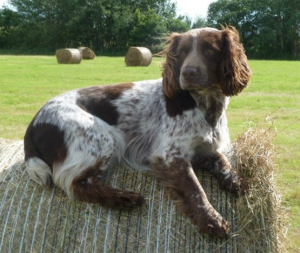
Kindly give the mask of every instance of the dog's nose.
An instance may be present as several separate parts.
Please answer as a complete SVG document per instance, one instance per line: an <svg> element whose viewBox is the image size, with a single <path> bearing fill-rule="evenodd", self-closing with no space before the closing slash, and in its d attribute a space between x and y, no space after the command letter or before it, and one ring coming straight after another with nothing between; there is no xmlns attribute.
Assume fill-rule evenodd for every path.
<svg viewBox="0 0 300 253"><path fill-rule="evenodd" d="M185 69L184 67L182 74L185 80L188 81L195 81L197 77L199 72L197 68L193 67L186 67Z"/></svg>

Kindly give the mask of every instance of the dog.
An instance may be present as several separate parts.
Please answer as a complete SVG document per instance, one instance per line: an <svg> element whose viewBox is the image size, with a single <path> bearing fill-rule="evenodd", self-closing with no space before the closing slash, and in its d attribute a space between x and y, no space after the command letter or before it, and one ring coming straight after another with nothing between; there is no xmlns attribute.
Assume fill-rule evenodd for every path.
<svg viewBox="0 0 300 253"><path fill-rule="evenodd" d="M162 68L162 79L112 85L88 87L67 92L54 98L45 104L30 123L24 138L26 168L31 178L46 188L51 188L54 184L62 188L69 197L114 208L132 208L144 204L144 198L139 193L118 190L106 184L103 179L104 174L115 166L120 165L139 170L149 171L158 178L170 195L180 211L188 216L199 231L220 237L227 237L229 233L229 225L210 204L203 189L196 176L193 168L201 168L213 174L222 188L235 194L240 194L244 187L243 181L232 168L224 153L230 145L230 141L225 111L229 102L229 97L239 94L249 83L251 73L245 53L236 28L223 26L222 30L211 28L194 29L182 34L175 33L170 36L163 52L166 58Z"/></svg>

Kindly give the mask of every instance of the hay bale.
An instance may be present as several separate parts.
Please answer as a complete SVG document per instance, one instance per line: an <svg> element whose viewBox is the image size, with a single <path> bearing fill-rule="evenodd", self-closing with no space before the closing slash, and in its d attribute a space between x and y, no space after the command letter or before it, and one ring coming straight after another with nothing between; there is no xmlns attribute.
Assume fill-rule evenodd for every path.
<svg viewBox="0 0 300 253"><path fill-rule="evenodd" d="M58 63L63 64L79 64L81 61L81 54L79 50L77 49L70 48L66 48L64 49L60 49L56 51L56 56Z"/></svg>
<svg viewBox="0 0 300 253"><path fill-rule="evenodd" d="M215 239L199 233L186 217L180 214L172 201L152 176L148 174L138 173L122 168L116 168L109 182L112 186L122 189L127 189L139 192L146 197L146 204L139 208L132 211L108 209L100 206L69 199L61 189L57 188L47 191L28 177L25 167L22 140L17 142L0 144L0 182L0 252L130 252L200 252L204 253L209 252L219 253L224 252L233 252L237 242L234 236L227 241ZM233 208L234 203L227 193L219 190L214 179L209 175L203 175L200 180L206 190L210 201L231 224L231 231L236 231L235 212Z"/></svg>
<svg viewBox="0 0 300 253"><path fill-rule="evenodd" d="M78 48L81 54L83 60L84 59L94 59L96 55L95 54L92 49L91 49L87 47L80 47Z"/></svg>
<svg viewBox="0 0 300 253"><path fill-rule="evenodd" d="M127 66L149 66L152 60L152 54L150 50L144 47L130 47L125 57L125 61Z"/></svg>
<svg viewBox="0 0 300 253"><path fill-rule="evenodd" d="M229 194L220 190L216 181L212 176L201 172L197 172L200 182L205 190L211 203L229 223L232 235L227 241L199 234L187 218L179 213L176 207L165 192L151 175L120 168L116 168L108 183L115 187L139 192L146 197L146 205L132 211L114 210L69 199L61 189L55 188L49 191L44 189L29 178L25 170L23 148L23 141L8 142L0 141L0 252L152 252L210 252L219 253L223 252L248 253L283 252L280 242L282 231L286 228L278 215L281 210L273 179L273 163L270 156L271 143L272 139L269 130L256 129L252 128L238 138L234 145L233 164L249 179L250 185L249 194L236 199Z"/></svg>

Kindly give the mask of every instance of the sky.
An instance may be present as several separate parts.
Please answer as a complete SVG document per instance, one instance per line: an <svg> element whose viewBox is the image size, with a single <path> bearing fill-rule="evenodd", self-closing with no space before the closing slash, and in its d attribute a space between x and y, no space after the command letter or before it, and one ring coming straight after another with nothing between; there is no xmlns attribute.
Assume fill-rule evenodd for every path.
<svg viewBox="0 0 300 253"><path fill-rule="evenodd" d="M7 0L0 0L0 8L2 8L3 4L7 2Z"/></svg>
<svg viewBox="0 0 300 253"><path fill-rule="evenodd" d="M182 15L186 15L193 19L194 20L197 16L206 17L207 11L209 4L217 0L170 0L173 2L177 2L177 14ZM0 0L0 8L1 8L3 4L7 2L7 0Z"/></svg>
<svg viewBox="0 0 300 253"><path fill-rule="evenodd" d="M177 14L183 15L187 15L188 16L194 20L196 17L200 16L204 18L205 17L206 17L209 4L216 1L216 0L172 0L172 2L177 2Z"/></svg>

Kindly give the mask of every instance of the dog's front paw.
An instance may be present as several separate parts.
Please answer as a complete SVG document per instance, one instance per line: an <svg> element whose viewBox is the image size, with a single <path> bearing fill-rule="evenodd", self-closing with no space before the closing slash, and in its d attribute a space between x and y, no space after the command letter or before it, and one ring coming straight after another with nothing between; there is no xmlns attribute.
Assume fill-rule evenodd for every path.
<svg viewBox="0 0 300 253"><path fill-rule="evenodd" d="M243 178L239 178L237 177L234 181L233 180L229 186L229 192L237 196L239 196L244 195L247 191L249 187L248 188L248 184Z"/></svg>
<svg viewBox="0 0 300 253"><path fill-rule="evenodd" d="M236 172L235 172L231 170L223 170L225 171L221 171L221 176L219 179L219 184L221 188L222 189L227 191L234 195L238 196L243 195L247 192L248 188L248 185L246 181L242 178L237 175Z"/></svg>
<svg viewBox="0 0 300 253"><path fill-rule="evenodd" d="M217 217L216 219L209 220L204 231L210 235L215 236L217 236L221 238L227 238L229 235L230 230L229 227L228 222L221 217Z"/></svg>
<svg viewBox="0 0 300 253"><path fill-rule="evenodd" d="M215 236L222 238L228 238L229 234L230 231L228 222L222 218L222 216L215 210L214 210L212 206L205 215L201 217L201 218L198 222L198 227L200 231L206 233L210 235Z"/></svg>
<svg viewBox="0 0 300 253"><path fill-rule="evenodd" d="M123 191L125 192L121 192L118 202L118 208L123 209L132 209L132 208L140 206L145 203L145 198L144 200L143 196L138 193L129 191Z"/></svg>
<svg viewBox="0 0 300 253"><path fill-rule="evenodd" d="M247 191L249 187L248 188L248 184L244 179L237 176L236 176L231 179L224 181L220 184L221 188L227 191L236 196L240 196L245 194Z"/></svg>

